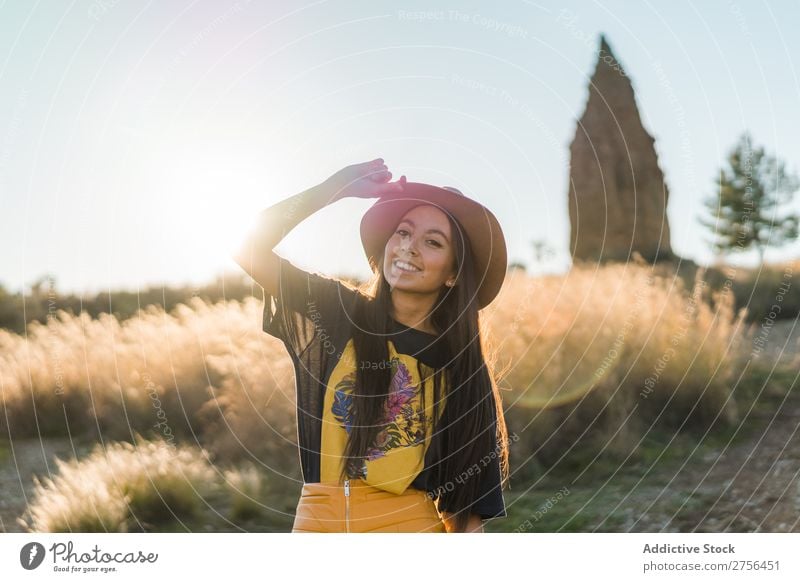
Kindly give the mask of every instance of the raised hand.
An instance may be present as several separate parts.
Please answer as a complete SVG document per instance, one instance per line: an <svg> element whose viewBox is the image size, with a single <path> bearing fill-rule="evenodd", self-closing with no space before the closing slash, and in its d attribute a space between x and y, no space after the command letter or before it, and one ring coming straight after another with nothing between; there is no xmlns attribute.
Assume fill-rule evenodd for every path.
<svg viewBox="0 0 800 582"><path fill-rule="evenodd" d="M388 194L402 192L406 180L404 175L397 181L391 182L392 173L388 169L381 157L371 161L348 166L340 170L323 182L324 188L330 192L331 197L338 199L347 197L368 198L381 197Z"/></svg>

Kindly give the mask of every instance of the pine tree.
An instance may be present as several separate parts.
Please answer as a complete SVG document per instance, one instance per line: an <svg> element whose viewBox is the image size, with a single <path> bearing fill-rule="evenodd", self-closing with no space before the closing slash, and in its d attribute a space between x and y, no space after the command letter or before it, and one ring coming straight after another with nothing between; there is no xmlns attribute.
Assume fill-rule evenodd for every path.
<svg viewBox="0 0 800 582"><path fill-rule="evenodd" d="M710 229L717 238L708 242L716 253L745 251L755 246L759 256L759 262L763 262L765 248L769 246L780 246L798 238L798 216L792 213L782 217L777 216L778 207L791 201L800 184L796 176L787 174L784 163L771 156L766 155L764 149L754 147L749 133L745 132L729 155L726 168L721 168L717 181L717 193L705 201L704 205L714 219L710 221L699 219L700 224Z"/></svg>

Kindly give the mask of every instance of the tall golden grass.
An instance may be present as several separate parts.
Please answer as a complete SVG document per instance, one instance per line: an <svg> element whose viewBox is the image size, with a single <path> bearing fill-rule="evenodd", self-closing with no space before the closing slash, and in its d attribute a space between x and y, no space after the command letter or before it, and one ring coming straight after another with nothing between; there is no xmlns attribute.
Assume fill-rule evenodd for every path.
<svg viewBox="0 0 800 582"><path fill-rule="evenodd" d="M55 460L58 470L56 476L40 479L35 475L33 497L24 514L16 520L25 532L100 532L155 531L169 524L181 524L185 530L194 528L203 515L218 514L220 506L227 507L225 519L236 521L262 516L269 484L263 472L250 463L220 471L210 463L207 451L187 444L172 445L159 438L149 442L137 434L134 443L120 442L111 443L104 447L99 444L83 459Z"/></svg>
<svg viewBox="0 0 800 582"><path fill-rule="evenodd" d="M681 279L655 276L648 266L632 263L599 267L577 266L566 275L532 279L513 272L500 302L491 306L488 316L500 359L508 366L502 383L510 433L518 432L517 452L549 464L576 450L604 451L624 457L635 449L643 435L655 426L689 429L708 428L714 421L724 424L738 420L737 400L732 397L736 380L748 360L749 335L744 326L745 310L733 313L733 294L710 292L700 271L692 289L686 289Z"/></svg>
<svg viewBox="0 0 800 582"><path fill-rule="evenodd" d="M692 289L685 289L680 280L653 276L648 266L633 263L598 268L577 266L565 276L531 278L512 270L500 297L480 315L496 349L497 365L506 369L501 381L509 431L519 437L511 453L550 462L577 449L602 450L624 455L634 450L643 433L660 424L677 429L707 427L713 422L734 423L738 417L734 387L746 363L749 344L742 324L744 313L734 314L732 294L718 293L710 298L701 278ZM121 323L107 314L95 320L86 316L72 317L62 312L45 325L33 324L27 338L0 330L0 372L3 410L0 429L16 438L41 434L91 434L130 442L136 432L151 438L203 446L214 463L247 459L287 477L287 487L299 478L295 423L293 370L281 342L261 332L262 302L250 298L210 305L196 298L168 314L153 306ZM108 517L98 518L97 526L121 522L120 498L108 498ZM60 488L77 493L66 481L54 481L48 491Z"/></svg>
<svg viewBox="0 0 800 582"><path fill-rule="evenodd" d="M114 443L104 448L98 445L88 457L82 460L63 461L57 458L58 474L53 478L45 478L41 482L36 476L34 499L28 510L29 522L22 518L18 521L29 531L64 532L125 532L133 529L146 530L166 521L186 519L198 514L205 498L218 486L216 474L203 450L184 445L173 447L163 441L148 442L138 438L137 446L127 443Z"/></svg>
<svg viewBox="0 0 800 582"><path fill-rule="evenodd" d="M285 471L296 470L293 379L290 359L283 354L281 343L260 331L262 303L253 298L210 305L197 298L167 314L157 307L148 307L136 317L121 323L106 314L95 320L84 315L73 317L61 311L46 325L32 324L27 338L0 330L0 364L2 399L5 414L0 415L0 430L17 438L47 434L74 435L89 434L99 438L131 441L134 432L171 441L189 441L207 445L213 457L234 460L248 458L266 463L275 462Z"/></svg>

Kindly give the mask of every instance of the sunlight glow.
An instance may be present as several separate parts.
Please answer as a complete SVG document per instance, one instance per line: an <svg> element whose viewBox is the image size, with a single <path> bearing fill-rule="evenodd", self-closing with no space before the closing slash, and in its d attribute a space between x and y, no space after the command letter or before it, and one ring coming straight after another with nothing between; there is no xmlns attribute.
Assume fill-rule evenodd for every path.
<svg viewBox="0 0 800 582"><path fill-rule="evenodd" d="M255 152L208 140L199 140L174 146L169 153L163 149L155 164L155 174L159 179L156 185L159 213L164 221L164 244L174 245L169 254L178 255L190 266L190 272L198 276L209 275L221 266L226 264L242 243L248 228L252 227L257 217L253 202L255 198L263 198L264 187L259 185L263 170L258 167ZM262 208L268 206L268 200L259 204Z"/></svg>

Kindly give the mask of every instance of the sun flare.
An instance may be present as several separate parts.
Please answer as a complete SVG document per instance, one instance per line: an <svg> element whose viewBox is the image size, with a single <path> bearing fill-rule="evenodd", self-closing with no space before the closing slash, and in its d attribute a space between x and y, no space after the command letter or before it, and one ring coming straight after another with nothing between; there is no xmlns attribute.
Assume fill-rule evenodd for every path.
<svg viewBox="0 0 800 582"><path fill-rule="evenodd" d="M190 143L174 149L172 154L159 156L157 174L161 178L157 185L159 213L167 223L162 226L168 231L164 236L165 244L173 245L171 253L179 253L196 276L209 275L216 269L226 264L242 243L247 232L255 223L258 209L268 206L264 193L262 170L256 163L255 152L238 150L229 146L210 143Z"/></svg>

